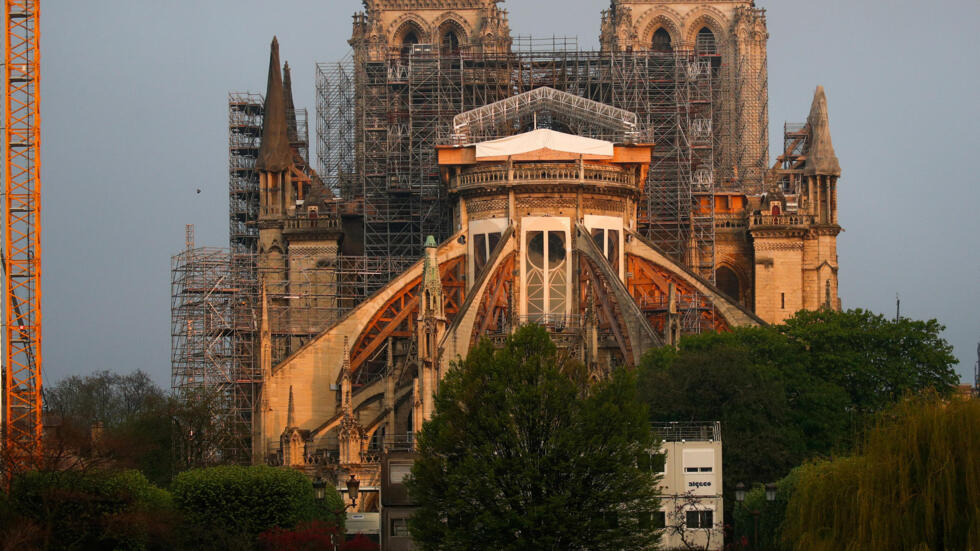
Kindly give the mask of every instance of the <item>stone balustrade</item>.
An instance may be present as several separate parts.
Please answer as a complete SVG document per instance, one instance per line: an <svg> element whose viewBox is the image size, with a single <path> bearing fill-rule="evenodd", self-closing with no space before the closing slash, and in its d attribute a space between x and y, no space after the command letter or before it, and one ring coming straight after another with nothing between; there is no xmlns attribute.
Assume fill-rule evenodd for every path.
<svg viewBox="0 0 980 551"><path fill-rule="evenodd" d="M777 215L767 214L753 214L750 218L750 227L770 226L783 227L805 227L813 224L815 218L811 215L801 214L792 213L794 214L781 214Z"/></svg>
<svg viewBox="0 0 980 551"><path fill-rule="evenodd" d="M573 185L583 183L632 187L636 185L633 174L613 166L586 165L581 172L577 163L531 163L527 164L519 164L509 171L506 165L496 165L465 170L458 179L457 185L460 189L475 186L497 185L510 183L518 185L547 183L568 184Z"/></svg>

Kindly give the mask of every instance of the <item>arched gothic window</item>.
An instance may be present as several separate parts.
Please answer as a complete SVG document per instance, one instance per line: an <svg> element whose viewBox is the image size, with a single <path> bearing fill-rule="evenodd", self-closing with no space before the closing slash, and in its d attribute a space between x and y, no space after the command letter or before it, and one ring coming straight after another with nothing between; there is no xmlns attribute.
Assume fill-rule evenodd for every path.
<svg viewBox="0 0 980 551"><path fill-rule="evenodd" d="M441 36L440 47L441 52L445 54L457 54L460 50L460 44L461 42L460 37L456 30L452 29L448 29L443 32Z"/></svg>
<svg viewBox="0 0 980 551"><path fill-rule="evenodd" d="M727 295L741 303L741 283L736 273L730 268L726 266L721 266L716 271L716 283L718 288Z"/></svg>
<svg viewBox="0 0 980 551"><path fill-rule="evenodd" d="M696 39L695 50L698 55L718 55L716 38L713 32L707 27L703 27L698 33Z"/></svg>
<svg viewBox="0 0 980 551"><path fill-rule="evenodd" d="M401 52L402 56L406 56L410 54L414 46L420 42L418 33L414 30L409 30L404 36L402 40L402 45Z"/></svg>
<svg viewBox="0 0 980 551"><path fill-rule="evenodd" d="M530 322L540 322L563 318L566 310L567 286L567 267L566 234L562 231L528 231L527 236L527 279L526 283L527 295L527 311Z"/></svg>
<svg viewBox="0 0 980 551"><path fill-rule="evenodd" d="M651 48L653 52L664 52L666 53L673 52L672 41L669 33L664 28L660 28L654 33Z"/></svg>

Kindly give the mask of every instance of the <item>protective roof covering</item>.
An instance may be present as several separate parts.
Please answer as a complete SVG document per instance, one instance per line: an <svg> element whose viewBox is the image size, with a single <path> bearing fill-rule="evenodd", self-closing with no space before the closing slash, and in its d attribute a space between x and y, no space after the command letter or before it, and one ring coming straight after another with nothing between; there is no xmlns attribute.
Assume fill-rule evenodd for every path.
<svg viewBox="0 0 980 551"><path fill-rule="evenodd" d="M649 134L651 130L642 126L636 113L548 87L540 87L455 115L453 122L453 130L456 143L469 144L495 139L509 135L509 129L516 125L523 128L535 115L548 113L569 125L574 134L625 143L636 141Z"/></svg>
<svg viewBox="0 0 980 551"><path fill-rule="evenodd" d="M547 129L538 129L533 131L504 138L476 144L476 158L499 157L506 157L545 149L555 151L586 156L590 158L612 158L614 154L614 146L611 142L567 134Z"/></svg>

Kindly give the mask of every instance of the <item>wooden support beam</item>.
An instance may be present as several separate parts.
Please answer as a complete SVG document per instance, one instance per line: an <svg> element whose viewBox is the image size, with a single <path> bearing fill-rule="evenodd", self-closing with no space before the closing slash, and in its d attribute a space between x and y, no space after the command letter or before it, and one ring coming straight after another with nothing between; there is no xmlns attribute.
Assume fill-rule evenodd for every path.
<svg viewBox="0 0 980 551"><path fill-rule="evenodd" d="M390 322L370 341L365 346L356 358L351 362L351 372L356 371L368 358L398 327L418 306L419 299L417 296L412 298Z"/></svg>

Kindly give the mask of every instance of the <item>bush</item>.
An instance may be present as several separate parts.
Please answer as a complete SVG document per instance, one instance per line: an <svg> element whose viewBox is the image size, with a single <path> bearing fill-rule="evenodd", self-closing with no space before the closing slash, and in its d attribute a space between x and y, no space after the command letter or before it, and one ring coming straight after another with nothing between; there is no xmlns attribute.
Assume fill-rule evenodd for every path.
<svg viewBox="0 0 980 551"><path fill-rule="evenodd" d="M223 466L186 471L177 476L172 486L172 490L175 504L193 530L204 533L222 531L250 536L253 542L259 534L277 527L290 529L303 522L312 520L318 516L318 510L311 482L302 474L296 471L260 466L248 467Z"/></svg>
<svg viewBox="0 0 980 551"><path fill-rule="evenodd" d="M167 537L174 525L169 494L149 483L141 473L134 471L125 471L120 473L48 472L28 473L15 479L9 497L11 510L23 516L27 523L33 522L39 529L48 549L148 549L167 548Z"/></svg>
<svg viewBox="0 0 980 551"><path fill-rule="evenodd" d="M315 551L333 549L334 544L342 539L341 535L336 525L320 521L315 521L303 524L292 530L286 530L278 527L259 535L259 541L261 548L270 551Z"/></svg>
<svg viewBox="0 0 980 551"><path fill-rule="evenodd" d="M379 551L380 548L378 544L372 541L364 535L359 534L353 539L342 544L339 551Z"/></svg>
<svg viewBox="0 0 980 551"><path fill-rule="evenodd" d="M333 485L328 484L325 490L325 496L323 501L317 503L316 510L315 519L337 527L338 530L342 535L345 531L345 523L346 517L345 508L345 504L341 495Z"/></svg>

